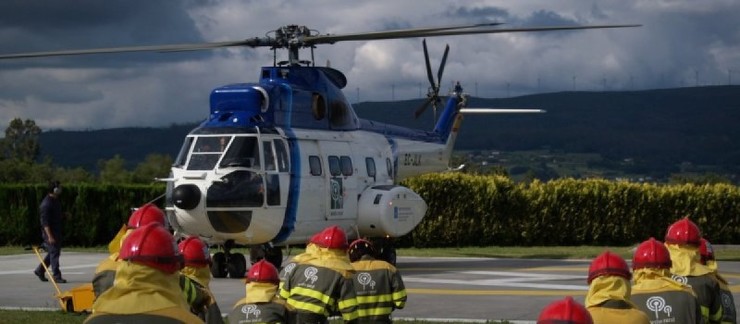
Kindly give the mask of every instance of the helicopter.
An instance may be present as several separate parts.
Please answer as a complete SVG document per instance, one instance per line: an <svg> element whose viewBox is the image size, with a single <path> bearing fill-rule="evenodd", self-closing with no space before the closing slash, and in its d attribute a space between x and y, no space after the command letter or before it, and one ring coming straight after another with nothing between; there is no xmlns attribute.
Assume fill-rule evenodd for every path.
<svg viewBox="0 0 740 324"><path fill-rule="evenodd" d="M464 113L540 113L540 109L483 109L466 107L467 96L459 82L455 85L443 106L439 91L449 47L445 50L435 77L432 71L426 41L422 40L427 75L430 85L426 100L414 112L416 118L433 106L436 123L432 130L413 129L359 118L341 90L348 84L345 75L335 68L315 66L314 49L318 46L340 42L501 33L636 27L640 25L609 25L500 28L500 22L466 25L404 29L347 34L322 34L303 25L286 25L269 32L266 36L224 42L87 49L0 55L0 59L8 59L130 52L172 52L202 50L230 47L269 47L273 52L273 65L261 67L257 82L222 85L210 91L208 117L187 135L167 178L158 179L166 182L165 207L169 224L177 236L194 235L224 250L214 253L211 271L214 277L242 278L247 268L246 256L231 250L236 246L249 246L251 263L264 257L279 268L283 259L282 248L306 243L311 236L330 225L337 225L344 229L350 239L361 237L375 240L382 259L395 263L397 255L392 240L410 232L421 222L427 212L427 204L419 194L399 184L403 179L427 173L451 170L449 163ZM278 50L288 50L287 60L278 61ZM299 51L310 49L310 60L300 58ZM436 119L436 110L441 107L442 113Z"/></svg>

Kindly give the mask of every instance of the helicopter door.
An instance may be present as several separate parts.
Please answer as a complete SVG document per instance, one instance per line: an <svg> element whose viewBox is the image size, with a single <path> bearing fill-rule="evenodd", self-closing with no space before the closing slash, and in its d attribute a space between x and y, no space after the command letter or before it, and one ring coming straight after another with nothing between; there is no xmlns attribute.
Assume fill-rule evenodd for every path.
<svg viewBox="0 0 740 324"><path fill-rule="evenodd" d="M301 141L301 164L308 167L302 169L300 184L301 187L300 210L301 215L299 223L310 223L316 221L324 221L326 218L326 196L325 192L329 192L326 188L325 174L328 174L328 169L323 167L322 158L316 141Z"/></svg>
<svg viewBox="0 0 740 324"><path fill-rule="evenodd" d="M264 164L266 192L266 201L268 206L285 206L287 199L287 190L289 183L289 161L286 143L281 139L263 139Z"/></svg>

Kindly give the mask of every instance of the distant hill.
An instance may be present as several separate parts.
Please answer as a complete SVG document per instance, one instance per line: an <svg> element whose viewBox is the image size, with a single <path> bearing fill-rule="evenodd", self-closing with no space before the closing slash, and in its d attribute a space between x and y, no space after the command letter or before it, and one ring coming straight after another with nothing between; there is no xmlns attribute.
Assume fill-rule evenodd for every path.
<svg viewBox="0 0 740 324"><path fill-rule="evenodd" d="M617 92L560 92L499 99L469 98L468 107L542 108L548 111L544 114L494 115L468 116L463 123L456 150L491 150L514 151L547 148L558 151L577 153L598 153L609 159L633 158L657 167L688 162L696 164L736 167L740 164L740 111L740 86L714 86L641 91ZM151 153L177 154L185 136L196 124L161 128L126 128L85 131L52 131L41 133L41 156L49 155L57 165L68 167L80 166L93 171L99 159L109 159L118 153L132 167ZM422 99L392 102L367 102L353 105L359 117L405 126L431 129L433 125L433 113L431 108L418 119L413 119L413 111L422 103Z"/></svg>

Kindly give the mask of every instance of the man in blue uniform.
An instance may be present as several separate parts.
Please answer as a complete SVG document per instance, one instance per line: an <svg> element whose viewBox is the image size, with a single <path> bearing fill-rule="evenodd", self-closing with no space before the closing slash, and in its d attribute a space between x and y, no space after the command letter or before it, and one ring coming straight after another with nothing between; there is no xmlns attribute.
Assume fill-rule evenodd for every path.
<svg viewBox="0 0 740 324"><path fill-rule="evenodd" d="M39 208L40 212L40 220L42 231L42 237L47 254L43 261L45 265L39 264L33 272L41 281L49 281L45 276L45 270L44 266L50 267L56 283L67 283L62 277L59 264L62 242L62 222L63 218L62 207L59 197L63 191L59 181L52 181L49 185L47 194L42 201Z"/></svg>

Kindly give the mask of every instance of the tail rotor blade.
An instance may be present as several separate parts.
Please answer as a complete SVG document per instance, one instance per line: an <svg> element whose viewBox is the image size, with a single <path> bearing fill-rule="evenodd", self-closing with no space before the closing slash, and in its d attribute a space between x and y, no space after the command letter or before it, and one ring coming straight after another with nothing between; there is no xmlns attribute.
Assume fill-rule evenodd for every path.
<svg viewBox="0 0 740 324"><path fill-rule="evenodd" d="M447 43L444 53L443 57L440 63L440 66L438 72L437 83L438 81L437 88L437 92L438 90L438 89L441 84L441 77L442 77L445 66L449 51L449 46Z"/></svg>
<svg viewBox="0 0 740 324"><path fill-rule="evenodd" d="M415 119L419 117L420 115L424 113L424 112L433 101L433 98L431 97L429 98L423 102L423 104L418 108L417 109L414 114Z"/></svg>
<svg viewBox="0 0 740 324"><path fill-rule="evenodd" d="M431 67L426 43L424 38L424 40L422 41L425 60L428 79L432 87L434 87L435 83L434 81Z"/></svg>

